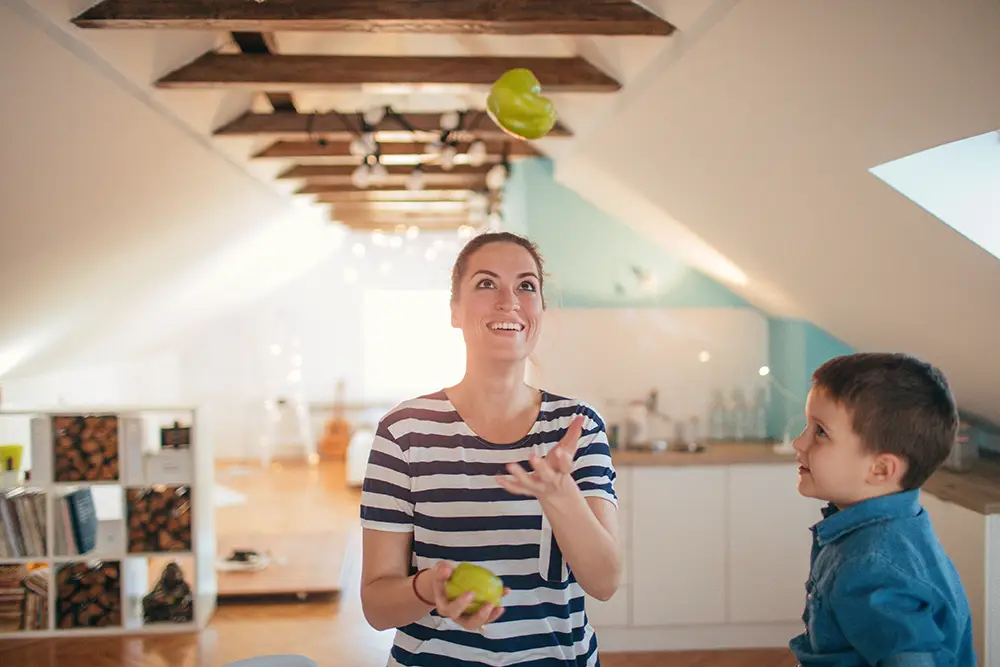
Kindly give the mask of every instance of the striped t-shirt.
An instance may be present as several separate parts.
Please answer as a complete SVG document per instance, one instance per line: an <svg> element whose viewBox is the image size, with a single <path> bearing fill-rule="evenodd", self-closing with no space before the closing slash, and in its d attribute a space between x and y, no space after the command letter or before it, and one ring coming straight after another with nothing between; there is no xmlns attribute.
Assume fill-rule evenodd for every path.
<svg viewBox="0 0 1000 667"><path fill-rule="evenodd" d="M594 409L582 402L543 393L540 413L528 434L515 444L493 444L477 436L465 423L443 391L401 403L382 418L377 429L362 491L361 520L365 529L413 533L410 575L441 560L476 563L498 574L511 592L503 599L504 613L497 621L471 632L433 611L416 622L397 629L388 665L440 667L487 665L513 665L537 667L594 667L599 665L597 638L584 611L584 592L563 559L538 499L510 494L497 483L496 475L507 475L506 463L527 464L530 454L544 455L562 438L576 414L586 418L575 457L573 476L584 496L604 498L616 505L615 478L604 423Z"/></svg>

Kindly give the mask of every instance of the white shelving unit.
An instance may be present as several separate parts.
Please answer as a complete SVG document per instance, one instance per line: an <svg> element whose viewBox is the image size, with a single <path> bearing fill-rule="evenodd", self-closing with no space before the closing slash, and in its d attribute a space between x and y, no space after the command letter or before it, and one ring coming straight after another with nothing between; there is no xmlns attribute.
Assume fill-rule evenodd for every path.
<svg viewBox="0 0 1000 667"><path fill-rule="evenodd" d="M0 493L40 492L44 493L45 552L12 558L0 551L0 566L13 564L34 565L47 576L48 592L44 628L21 630L0 629L0 638L20 638L192 632L205 628L214 613L216 601L213 456L210 448L199 436L196 408L184 406L60 406L50 409L0 411L0 444L19 444L25 447L21 469L30 474L13 488L8 483L0 486ZM165 565L177 562L194 596L194 621L145 623L142 600L155 586ZM97 614L118 621L110 625L90 625L89 615L101 607L80 607L93 598L80 592L71 613L60 596L61 571L81 564L104 573L93 577L110 593L99 597L118 612ZM93 498L97 524L95 547L82 555L56 533L65 526L67 509L65 495L87 489ZM117 446L100 447L101 438L88 438L66 432L66 417L104 418L117 435ZM190 446L179 448L161 447L161 428L171 428L176 422L190 429ZM147 522L151 511L135 510L140 501L153 508L158 516L177 518L169 524L174 530L156 529ZM70 466L65 452L73 450L84 453ZM4 539L5 523L0 515L0 541ZM135 513L134 530L130 531L130 515Z"/></svg>

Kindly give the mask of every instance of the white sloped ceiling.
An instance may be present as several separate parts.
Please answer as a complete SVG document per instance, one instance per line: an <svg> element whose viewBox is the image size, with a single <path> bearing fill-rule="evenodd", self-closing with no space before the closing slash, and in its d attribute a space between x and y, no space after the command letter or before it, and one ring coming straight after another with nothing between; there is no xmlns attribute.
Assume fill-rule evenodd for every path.
<svg viewBox="0 0 1000 667"><path fill-rule="evenodd" d="M871 174L868 169L905 155L1000 128L1000 4L992 0L893 0L837 2L747 1L736 3L706 34L625 100L603 127L579 141L556 175L585 195L590 185L580 165L596 165L708 243L745 272L747 293L777 291L789 314L804 317L860 350L907 350L944 367L964 408L1000 421L1000 356L996 352L1000 322L1000 261ZM618 205L628 211L627 195Z"/></svg>

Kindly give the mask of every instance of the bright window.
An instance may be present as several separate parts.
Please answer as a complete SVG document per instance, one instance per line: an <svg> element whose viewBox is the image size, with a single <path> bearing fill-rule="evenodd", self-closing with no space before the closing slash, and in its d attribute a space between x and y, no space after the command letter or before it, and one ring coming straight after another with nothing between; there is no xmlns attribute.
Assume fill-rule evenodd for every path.
<svg viewBox="0 0 1000 667"><path fill-rule="evenodd" d="M366 399L393 402L435 391L460 381L465 369L465 346L460 330L451 327L448 291L439 290L366 290L363 301L364 379Z"/></svg>
<svg viewBox="0 0 1000 667"><path fill-rule="evenodd" d="M878 166L870 171L902 194L996 257L1000 258L1000 227L998 215L1000 208L1000 132L990 132L919 152Z"/></svg>

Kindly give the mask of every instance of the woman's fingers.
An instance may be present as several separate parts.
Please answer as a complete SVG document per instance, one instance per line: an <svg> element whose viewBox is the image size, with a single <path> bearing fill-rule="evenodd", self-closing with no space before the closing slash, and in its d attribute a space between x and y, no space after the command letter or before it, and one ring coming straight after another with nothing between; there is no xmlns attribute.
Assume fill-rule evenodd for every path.
<svg viewBox="0 0 1000 667"><path fill-rule="evenodd" d="M462 616L475 597L475 592L468 591L454 600L450 601L445 600L445 604L438 607L438 613L443 616L461 622Z"/></svg>

